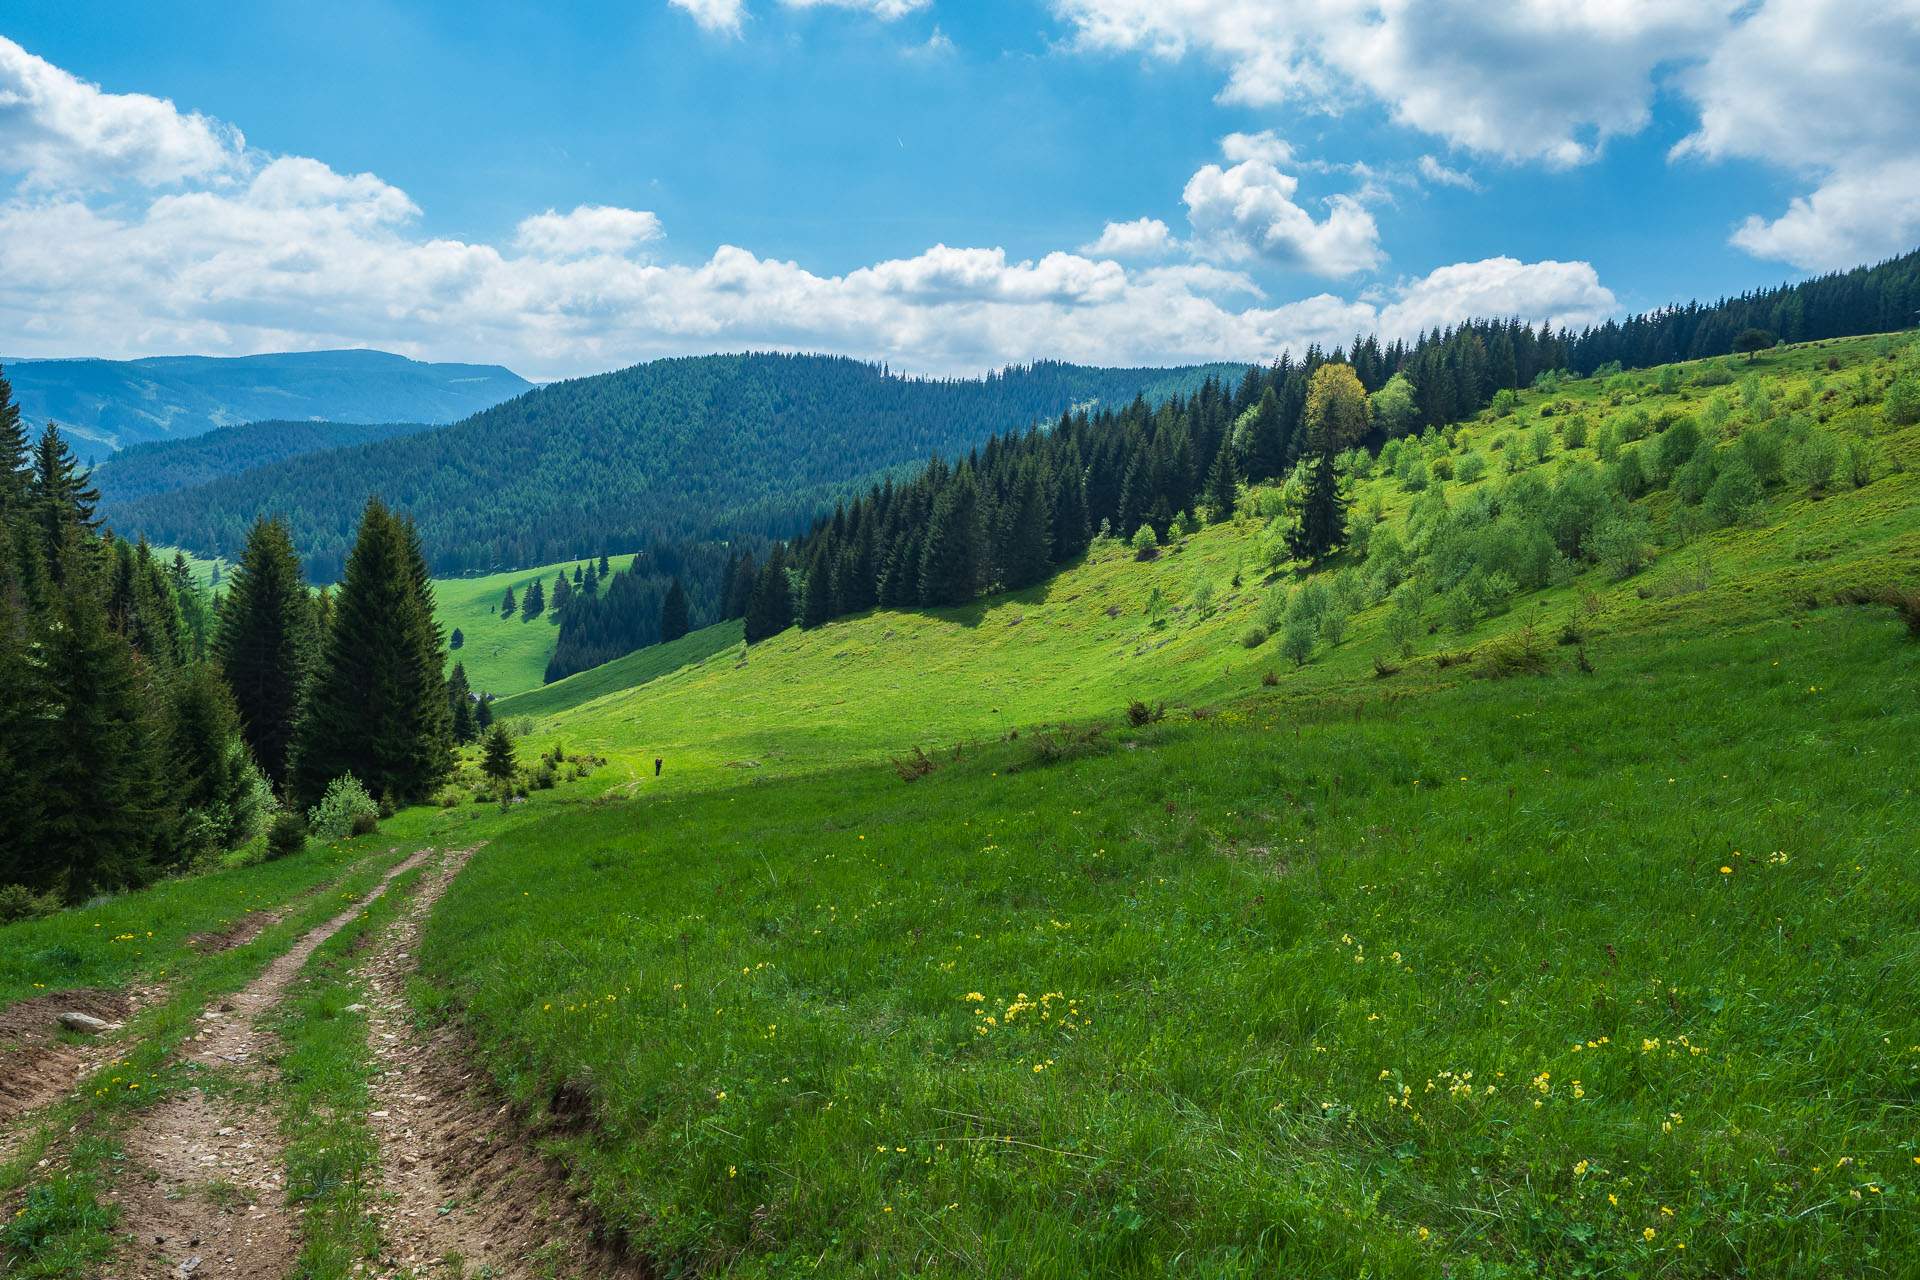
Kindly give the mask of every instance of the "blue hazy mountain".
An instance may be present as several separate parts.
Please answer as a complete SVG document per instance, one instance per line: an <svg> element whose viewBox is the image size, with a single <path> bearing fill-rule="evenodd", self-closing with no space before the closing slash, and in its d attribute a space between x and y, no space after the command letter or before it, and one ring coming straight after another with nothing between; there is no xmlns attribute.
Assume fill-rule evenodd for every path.
<svg viewBox="0 0 1920 1280"><path fill-rule="evenodd" d="M131 444L196 436L220 427L267 420L319 420L346 423L451 423L533 389L532 384L501 366L421 362L375 350L343 350L230 357L178 356L119 361L93 359L5 360L3 368L25 417L36 427L50 420L58 422L80 455L95 460Z"/></svg>

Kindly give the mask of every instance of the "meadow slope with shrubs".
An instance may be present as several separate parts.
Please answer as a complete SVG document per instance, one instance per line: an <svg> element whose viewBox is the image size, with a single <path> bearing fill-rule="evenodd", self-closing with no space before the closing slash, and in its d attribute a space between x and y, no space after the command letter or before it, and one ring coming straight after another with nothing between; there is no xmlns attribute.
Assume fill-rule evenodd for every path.
<svg viewBox="0 0 1920 1280"><path fill-rule="evenodd" d="M960 608L871 613L712 655L634 689L520 718L522 765L555 783L511 807L470 768L442 804L395 820L421 837L493 840L450 890L426 939L422 1012L466 1019L502 1088L539 1113L606 1220L671 1274L1017 1275L1898 1276L1920 1271L1920 1054L1911 1011L1920 992L1912 758L1920 737L1920 349L1904 334L1564 382L1550 378L1461 425L1351 465L1355 545L1309 572L1284 560L1285 488L1246 494L1240 517L1137 550L1107 540L1042 587Z"/></svg>

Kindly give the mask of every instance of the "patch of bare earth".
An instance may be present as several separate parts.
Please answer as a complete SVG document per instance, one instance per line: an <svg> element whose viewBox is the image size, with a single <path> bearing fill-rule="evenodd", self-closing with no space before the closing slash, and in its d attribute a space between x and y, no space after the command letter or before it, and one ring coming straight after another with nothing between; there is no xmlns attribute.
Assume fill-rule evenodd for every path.
<svg viewBox="0 0 1920 1280"><path fill-rule="evenodd" d="M406 983L416 970L419 939L434 903L471 855L471 849L451 855L427 877L403 917L390 926L359 970L367 985L369 1039L375 1062L370 1123L383 1151L376 1204L385 1243L377 1276L443 1275L455 1256L471 1271L504 1278L572 1277L608 1280L652 1274L600 1235L592 1212L574 1196L563 1167L535 1149L530 1136L475 1066L468 1036L453 1024L422 1033L410 1015L405 998Z"/></svg>
<svg viewBox="0 0 1920 1280"><path fill-rule="evenodd" d="M73 1011L111 1023L126 1024L145 1009L164 1002L169 991L166 985L133 985L121 991L74 989L18 1002L0 1010L0 1164L12 1156L32 1126L32 1114L66 1096L76 1083L126 1047L121 1037L110 1035L91 1036L63 1033L58 1016ZM217 954L249 943L293 910L294 905L331 886L311 888L281 907L250 911L223 929L192 935L185 941L203 955Z"/></svg>
<svg viewBox="0 0 1920 1280"><path fill-rule="evenodd" d="M285 1204L278 1118L270 1107L241 1101L218 1087L192 1090L142 1113L125 1140L127 1160L110 1195L120 1206L123 1247L110 1274L116 1277L191 1277L195 1280L278 1280L291 1272L300 1248L300 1215ZM272 1012L316 949L346 925L398 877L433 856L425 850L390 869L374 893L307 934L242 991L214 1002L200 1017L201 1028L181 1046L182 1057L222 1073L227 1082L239 1083L252 1073L272 1034L259 1019Z"/></svg>
<svg viewBox="0 0 1920 1280"><path fill-rule="evenodd" d="M99 1035L79 1034L62 1028L61 1014L80 1013L109 1024L123 1024L162 994L158 989L139 987L121 991L74 989L18 1002L0 1011L0 1164L12 1158L33 1128L33 1114L65 1097L78 1080L99 1067L123 1047L122 1037L111 1032Z"/></svg>

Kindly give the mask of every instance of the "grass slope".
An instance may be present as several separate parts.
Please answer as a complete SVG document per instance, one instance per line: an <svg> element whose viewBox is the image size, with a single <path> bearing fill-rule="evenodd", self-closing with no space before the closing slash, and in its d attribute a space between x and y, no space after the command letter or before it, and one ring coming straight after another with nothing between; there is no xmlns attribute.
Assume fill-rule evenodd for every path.
<svg viewBox="0 0 1920 1280"><path fill-rule="evenodd" d="M550 609L531 621L518 614L503 619L498 609L506 590L511 586L517 601L524 596L526 586L539 579L549 594L555 574L584 566L584 560L480 577L435 579L435 618L449 637L456 628L462 631L464 645L450 654L449 671L454 660L465 664L471 688L501 697L540 687L557 639L557 617Z"/></svg>
<svg viewBox="0 0 1920 1280"><path fill-rule="evenodd" d="M550 716L613 693L634 690L681 668L698 664L741 646L744 626L737 618L701 629L671 642L653 645L600 666L553 683L499 700L494 709L498 717Z"/></svg>
<svg viewBox="0 0 1920 1280"><path fill-rule="evenodd" d="M736 650L537 717L539 731L611 757L611 766L505 810L488 801L403 812L382 839L491 844L450 889L424 942L423 1013L459 1009L504 1089L557 1115L552 1139L606 1218L671 1273L850 1275L1896 1276L1920 1273L1920 1056L1911 1011L1920 989L1912 760L1920 738L1920 651L1888 608L1835 604L1842 588L1912 582L1920 556L1920 428L1884 425L1875 399L1828 401L1821 380L1882 388L1892 367L1869 341L1769 354L1757 389L1869 439L1881 458L1865 488L1779 492L1747 523L1682 538L1666 491L1644 502L1662 546L1647 570L1617 583L1595 568L1462 631L1417 636L1411 659L1385 640L1382 604L1298 669L1267 645L1243 649L1267 530L1257 517L1205 530L1147 563L1106 545L1043 588L957 610L872 614ZM1655 391L1652 375L1525 396L1515 417L1473 424L1448 450L1506 464L1510 428L1555 432L1544 475L1590 451L1567 449L1562 425L1639 404L1702 407L1721 390ZM1547 645L1540 675L1475 678L1529 626L1537 642L1570 627L1585 647ZM1357 494L1398 528L1414 496L1380 477ZM1117 714L1130 698L1170 704L1166 720L1131 727ZM932 747L932 770L910 783L885 760ZM1761 429L1759 402L1733 411L1722 435ZM1446 486L1456 504L1506 478ZM1211 612L1190 607L1200 578L1216 588Z"/></svg>
<svg viewBox="0 0 1920 1280"><path fill-rule="evenodd" d="M1463 633L1424 636L1409 661L1383 642L1381 605L1303 668L1236 643L1257 603L1225 579L1258 559L1259 521L1209 529L1148 564L1107 546L1042 589L957 610L872 615L777 639L545 717L541 729L613 757L612 779L545 794L505 819L476 805L427 819L496 841L446 898L425 961L479 1033L496 1075L530 1105L589 1096L597 1125L564 1141L602 1211L670 1269L856 1275L1906 1275L1920 1269L1920 1145L1909 1115L1920 1072L1910 1009L1920 988L1911 760L1920 738L1920 651L1885 607L1832 607L1837 588L1911 581L1920 554L1920 431L1882 427L1870 405L1832 414L1834 428L1869 430L1884 459L1873 484L1820 497L1782 490L1751 523L1673 542L1641 575L1611 583L1595 568ZM1537 677L1474 679L1486 658L1526 628L1584 633L1590 674L1558 645ZM1771 355L1765 389L1789 404L1813 389L1829 356L1881 377L1866 343ZM1175 706L1164 723L1090 733L1035 723L1112 716L1132 696ZM1653 394L1648 379L1560 388L1577 416ZM960 740L912 784L881 759ZM1358 495L1398 521L1411 496L1377 479ZM1203 573L1222 596L1211 617L1178 611ZM1453 450L1484 449L1510 424L1488 420ZM1157 621L1142 612L1156 587L1176 611ZM1541 398L1526 397L1512 426L1537 426ZM1664 529L1671 495L1647 503Z"/></svg>

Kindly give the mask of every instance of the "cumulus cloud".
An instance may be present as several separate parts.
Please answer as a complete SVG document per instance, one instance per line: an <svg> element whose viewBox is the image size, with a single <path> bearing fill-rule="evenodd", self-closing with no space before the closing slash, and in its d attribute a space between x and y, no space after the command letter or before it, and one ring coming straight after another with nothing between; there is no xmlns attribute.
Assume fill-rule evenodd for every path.
<svg viewBox="0 0 1920 1280"><path fill-rule="evenodd" d="M718 34L739 34L745 15L744 0L668 0L669 4L690 14L698 25L705 30Z"/></svg>
<svg viewBox="0 0 1920 1280"><path fill-rule="evenodd" d="M216 353L373 345L424 358L501 361L534 376L580 375L662 355L733 349L833 350L930 373L969 373L1039 356L1108 364L1267 358L1377 328L1395 337L1474 314L1552 315L1574 322L1612 304L1586 265L1500 260L1449 268L1357 300L1325 294L1271 306L1246 272L1203 260L1130 270L1116 260L1118 246L1176 246L1165 224L1150 218L1110 226L1101 238L1116 253L1056 252L1025 260L997 248L941 245L832 276L723 244L702 263L657 262L641 251L665 246L662 227L652 212L591 205L527 216L506 247L422 234L416 202L374 174L341 174L315 158L247 153L227 127L146 99L141 147L103 147L88 128L49 129L0 115L0 167L21 180L0 206L0 347L21 355ZM1213 170L1191 203L1210 230L1262 261L1306 253L1323 265L1378 258L1371 221L1354 230L1340 202L1318 223L1293 203L1293 181L1262 159ZM53 114L64 120L104 119L123 104L117 96L72 80L80 95ZM214 152L162 143L179 138L216 140Z"/></svg>
<svg viewBox="0 0 1920 1280"><path fill-rule="evenodd" d="M1164 257L1179 247L1166 223L1156 218L1142 217L1128 222L1108 222L1099 238L1081 247L1079 252L1096 257L1135 258Z"/></svg>
<svg viewBox="0 0 1920 1280"><path fill-rule="evenodd" d="M1299 180L1263 160L1246 160L1227 169L1213 163L1202 167L1187 183L1183 195L1193 229L1195 252L1203 257L1241 263L1258 257L1281 267L1335 278L1375 268L1383 258L1374 217L1351 196L1331 196L1326 217L1318 222L1294 200Z"/></svg>
<svg viewBox="0 0 1920 1280"><path fill-rule="evenodd" d="M32 54L0 35L0 170L21 174L28 186L99 188L125 180L152 186L219 177L236 169L243 161L244 141L239 131L196 113L182 113L169 101L141 94L109 94Z"/></svg>
<svg viewBox="0 0 1920 1280"><path fill-rule="evenodd" d="M1906 251L1920 240L1920 157L1912 125L1920 114L1920 0L1768 0L1747 17L1704 63L1683 77L1684 88L1701 104L1700 127L1674 148L1675 158L1745 158L1788 167L1816 184L1812 193L1793 199L1786 212L1773 220L1752 216L1734 232L1733 242L1755 254L1811 270L1841 267Z"/></svg>
<svg viewBox="0 0 1920 1280"><path fill-rule="evenodd" d="M1384 333L1407 337L1469 317L1519 317L1526 321L1576 329L1599 322L1619 310L1614 294L1602 285L1592 265L1584 262L1545 261L1528 263L1504 256L1475 262L1450 265L1397 287L1392 301L1381 308L1379 324Z"/></svg>
<svg viewBox="0 0 1920 1280"><path fill-rule="evenodd" d="M1198 50L1228 68L1222 99L1258 107L1290 102L1332 112L1367 99L1385 104L1398 121L1459 146L1511 158L1569 165L1591 159L1605 139L1644 127L1663 63L1697 53L1737 6L1734 0L1645 0L1497 6L1442 0L1387 0L1375 5L1338 4L1328 0L1052 0L1055 13L1073 26L1077 45L1090 50L1140 50L1166 58Z"/></svg>
<svg viewBox="0 0 1920 1280"><path fill-rule="evenodd" d="M1447 167L1431 155L1422 155L1418 162L1418 170L1422 178L1435 185L1453 186L1469 190L1479 190L1479 185L1469 174Z"/></svg>
<svg viewBox="0 0 1920 1280"><path fill-rule="evenodd" d="M1669 87L1698 110L1698 128L1674 149L1674 159L1750 159L1797 174L1813 188L1776 217L1752 216L1735 229L1731 241L1749 252L1811 270L1836 268L1910 249L1920 236L1920 154L1911 123L1920 116L1920 0L1600 0L1491 6L1459 0L1387 0L1360 6L1324 0L1051 0L1082 50L1178 58L1195 52L1225 67L1221 100L1259 107L1292 104L1333 113L1368 102L1383 105L1396 122L1474 153L1562 168L1592 161L1610 140L1645 129L1656 93ZM1419 165L1429 182L1468 186L1472 179L1428 156Z"/></svg>
<svg viewBox="0 0 1920 1280"><path fill-rule="evenodd" d="M1290 163L1295 159L1293 147L1270 130L1264 130L1254 134L1235 132L1221 139L1222 153L1229 162L1261 161L1277 165Z"/></svg>
<svg viewBox="0 0 1920 1280"><path fill-rule="evenodd" d="M625 254L644 243L661 238L665 233L655 213L614 207L582 205L565 215L551 211L522 220L517 230L515 245L533 254L551 259L566 259L601 254Z"/></svg>

